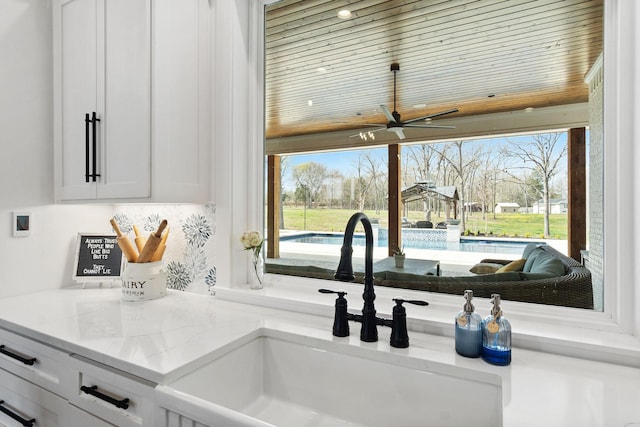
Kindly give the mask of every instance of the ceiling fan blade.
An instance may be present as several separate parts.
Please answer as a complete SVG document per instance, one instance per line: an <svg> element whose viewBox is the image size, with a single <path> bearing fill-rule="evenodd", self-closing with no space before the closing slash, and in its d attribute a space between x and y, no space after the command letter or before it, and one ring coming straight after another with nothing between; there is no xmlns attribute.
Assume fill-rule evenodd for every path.
<svg viewBox="0 0 640 427"><path fill-rule="evenodd" d="M406 124L415 122L428 119L445 115L454 113L460 111L456 108L453 109L436 113L420 117L414 119L408 120L404 122Z"/></svg>
<svg viewBox="0 0 640 427"><path fill-rule="evenodd" d="M388 128L389 131L391 131L395 132L399 139L401 140L405 139L405 136L403 132L403 129L399 127L395 127L391 128Z"/></svg>
<svg viewBox="0 0 640 427"><path fill-rule="evenodd" d="M384 114L390 122L396 122L396 120L393 115L390 111L387 106L383 105L379 105L382 110Z"/></svg>
<svg viewBox="0 0 640 427"><path fill-rule="evenodd" d="M443 125L417 124L407 124L409 125L405 125L405 127L410 128L433 128L450 129L454 129L457 127L453 126Z"/></svg>

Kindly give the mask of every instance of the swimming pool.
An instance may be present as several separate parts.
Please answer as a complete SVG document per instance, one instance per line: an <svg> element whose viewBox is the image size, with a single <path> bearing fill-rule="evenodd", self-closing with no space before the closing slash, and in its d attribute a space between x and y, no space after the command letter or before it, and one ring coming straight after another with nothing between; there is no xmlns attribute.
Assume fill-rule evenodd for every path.
<svg viewBox="0 0 640 427"><path fill-rule="evenodd" d="M494 239L481 240L475 239L468 239L461 237L459 242L435 241L420 241L411 239L407 239L404 243L405 248L440 250L487 253L521 254L528 241L513 241ZM343 242L343 235L339 233L323 233L311 232L302 234L281 237L280 242L287 242L317 244L336 245L341 246ZM365 246L365 238L363 234L356 234L353 238L353 246ZM377 247L388 247L388 239L377 239Z"/></svg>

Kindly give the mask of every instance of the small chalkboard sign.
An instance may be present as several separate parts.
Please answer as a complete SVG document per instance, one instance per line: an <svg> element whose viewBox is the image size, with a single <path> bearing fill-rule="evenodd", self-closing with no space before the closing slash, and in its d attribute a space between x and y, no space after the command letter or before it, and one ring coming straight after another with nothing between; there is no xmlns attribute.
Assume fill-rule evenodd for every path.
<svg viewBox="0 0 640 427"><path fill-rule="evenodd" d="M78 233L77 248L74 267L73 280L84 283L87 282L104 282L113 281L121 277L123 266L123 261L122 252L117 243L117 235L110 235L86 233Z"/></svg>

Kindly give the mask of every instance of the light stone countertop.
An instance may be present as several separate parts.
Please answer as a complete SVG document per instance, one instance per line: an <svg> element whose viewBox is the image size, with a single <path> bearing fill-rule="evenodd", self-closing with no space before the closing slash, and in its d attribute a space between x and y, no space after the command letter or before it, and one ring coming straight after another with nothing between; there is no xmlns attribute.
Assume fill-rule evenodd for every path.
<svg viewBox="0 0 640 427"><path fill-rule="evenodd" d="M331 318L291 312L225 301L218 298L171 291L165 298L143 302L127 302L120 300L120 288L68 288L0 299L0 327L56 347L108 365L159 384L165 384L212 360L221 347L261 327L276 327L295 333L331 340ZM347 345L364 346L383 352L409 356L446 365L463 367L501 375L503 388L504 426L591 426L622 427L640 422L640 369L514 348L512 365L506 367L491 366L478 359L468 359L455 354L453 339L449 337L410 332L411 346L407 349L392 349L388 344L390 329L379 328L380 341L376 343L361 343L358 338L358 327L354 325L350 337L340 339Z"/></svg>

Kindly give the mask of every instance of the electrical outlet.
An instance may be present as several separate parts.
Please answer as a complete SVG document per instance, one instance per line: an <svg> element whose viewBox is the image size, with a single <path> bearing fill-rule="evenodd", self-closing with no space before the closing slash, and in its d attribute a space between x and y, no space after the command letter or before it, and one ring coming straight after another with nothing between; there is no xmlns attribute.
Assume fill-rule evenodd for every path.
<svg viewBox="0 0 640 427"><path fill-rule="evenodd" d="M30 236L31 226L31 212L13 212L12 231L14 237L25 237Z"/></svg>

